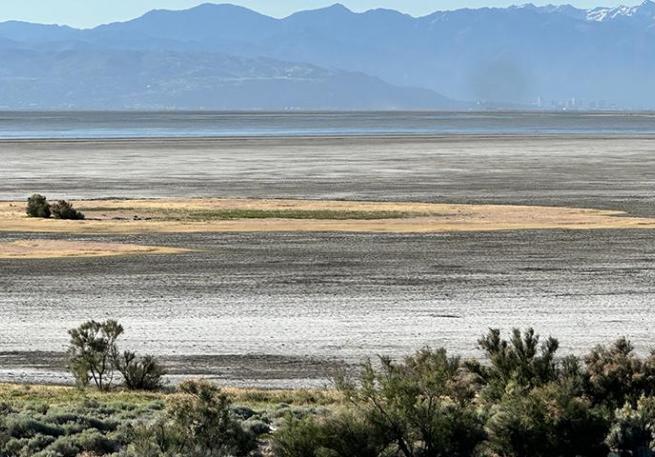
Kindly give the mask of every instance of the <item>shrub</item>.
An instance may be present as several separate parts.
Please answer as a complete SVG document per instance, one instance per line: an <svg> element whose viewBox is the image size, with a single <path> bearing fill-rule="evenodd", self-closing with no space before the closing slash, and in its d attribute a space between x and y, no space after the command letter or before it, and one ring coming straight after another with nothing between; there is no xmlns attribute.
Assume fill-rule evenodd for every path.
<svg viewBox="0 0 655 457"><path fill-rule="evenodd" d="M262 420L253 419L249 419L245 421L244 420L243 425L244 429L248 431L253 435L258 436L270 433L271 429L270 425Z"/></svg>
<svg viewBox="0 0 655 457"><path fill-rule="evenodd" d="M608 424L599 411L592 408L588 400L574 395L567 388L553 383L527 392L507 394L501 401L491 407L491 414L486 425L488 437L484 447L492 455L501 455L507 457L585 457L606 457L609 453L604 441L608 428Z"/></svg>
<svg viewBox="0 0 655 457"><path fill-rule="evenodd" d="M617 411L613 425L607 438L607 442L611 449L622 457L649 457L654 454L655 446L655 398L652 397L648 398L642 397L638 402L635 408L627 404L621 409Z"/></svg>
<svg viewBox="0 0 655 457"><path fill-rule="evenodd" d="M463 367L458 358L448 357L444 349L433 351L425 349L399 363L395 363L387 358L381 358L381 368L376 371L370 361L364 365L361 375L355 382L339 379L336 384L348 400L373 428L373 435L385 437L398 454L407 457L422 455L457 457L471 455L473 451L484 438L483 421L473 409L470 401L463 401L459 396L468 389L461 389L461 374Z"/></svg>
<svg viewBox="0 0 655 457"><path fill-rule="evenodd" d="M254 436L244 431L240 424L233 415L229 398L215 386L207 382L188 381L180 385L181 397L174 401L169 411L169 416L184 438L184 442L180 445L180 450L184 455L213 456L248 456L256 447L256 441Z"/></svg>
<svg viewBox="0 0 655 457"><path fill-rule="evenodd" d="M52 204L50 207L51 212L54 217L58 219L73 220L81 220L85 219L84 214L77 210L73 208L72 204L64 200L61 200L56 203Z"/></svg>
<svg viewBox="0 0 655 457"><path fill-rule="evenodd" d="M165 374L164 368L160 366L153 356L147 355L139 360L134 352L126 351L114 357L114 364L123 377L125 385L128 389L135 390L156 390L162 387L162 378Z"/></svg>
<svg viewBox="0 0 655 457"><path fill-rule="evenodd" d="M98 431L91 429L86 429L75 437L75 444L83 451L96 453L99 455L106 455L118 451L118 444Z"/></svg>
<svg viewBox="0 0 655 457"><path fill-rule="evenodd" d="M282 428L276 432L273 438L273 448L275 457L318 457L321 448L324 443L323 430L319 425L315 418L298 419L290 415L288 415Z"/></svg>
<svg viewBox="0 0 655 457"><path fill-rule="evenodd" d="M97 322L92 320L84 323L76 329L69 330L69 334L71 338L68 353L70 370L79 385L86 386L91 378L100 390L106 390L110 388L113 378L113 359L117 351L116 340L123 332L123 327L115 321Z"/></svg>
<svg viewBox="0 0 655 457"><path fill-rule="evenodd" d="M26 212L29 217L45 218L49 218L51 215L51 208L45 196L39 194L35 194L28 198Z"/></svg>
<svg viewBox="0 0 655 457"><path fill-rule="evenodd" d="M135 425L129 436L129 443L125 455L128 457L162 457L169 454L167 450L173 450L182 439L170 425L166 420L159 420L151 424L140 423Z"/></svg>
<svg viewBox="0 0 655 457"><path fill-rule="evenodd" d="M555 357L559 344L555 338L549 338L539 345L540 338L531 328L522 333L519 329L514 329L510 340L501 339L499 329L491 329L488 334L478 341L479 346L485 353L491 366L484 366L474 362L469 364L469 368L481 376L487 386L486 393L493 399L499 399L509 386L521 389L529 389L549 383L558 379L558 373Z"/></svg>
<svg viewBox="0 0 655 457"><path fill-rule="evenodd" d="M593 349L584 359L586 366L587 389L588 393L598 404L606 406L613 410L622 407L627 401L634 406L640 397L655 395L655 354L643 359L637 356L631 343L625 339L620 339L609 347L599 346Z"/></svg>
<svg viewBox="0 0 655 457"><path fill-rule="evenodd" d="M149 425L142 424L136 427L128 451L129 457L158 457L165 455L192 457L243 457L252 455L258 445L254 434L246 432L234 416L228 397L212 384L202 381L188 381L180 385L181 395L172 401L165 418Z"/></svg>

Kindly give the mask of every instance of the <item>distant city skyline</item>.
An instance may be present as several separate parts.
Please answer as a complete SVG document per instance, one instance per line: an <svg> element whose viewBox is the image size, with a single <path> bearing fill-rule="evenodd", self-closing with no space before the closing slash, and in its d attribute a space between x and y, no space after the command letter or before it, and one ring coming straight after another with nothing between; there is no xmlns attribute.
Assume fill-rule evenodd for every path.
<svg viewBox="0 0 655 457"><path fill-rule="evenodd" d="M111 2L104 0L4 0L0 5L0 22L11 20L68 25L75 27L87 28L110 22L129 20L154 9L186 9L204 3L230 3L240 5L273 17L284 17L296 11L326 7L338 2L336 0L244 0L209 2L205 0L115 0ZM343 0L339 2L357 12L378 8L395 9L416 16L422 16L438 10L449 10L461 8L502 7L525 3L524 1L480 0ZM536 5L568 3L580 8L589 8L600 6L636 5L642 1L573 0L569 2L546 1L531 1Z"/></svg>

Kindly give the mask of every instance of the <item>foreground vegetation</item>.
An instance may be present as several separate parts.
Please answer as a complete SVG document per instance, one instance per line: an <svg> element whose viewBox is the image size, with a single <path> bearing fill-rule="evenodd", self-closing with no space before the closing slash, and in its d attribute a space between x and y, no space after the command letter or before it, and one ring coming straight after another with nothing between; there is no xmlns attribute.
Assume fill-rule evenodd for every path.
<svg viewBox="0 0 655 457"><path fill-rule="evenodd" d="M152 392L128 391L126 387L77 388L0 386L0 456L95 456L110 455L123 457L244 456L269 455L279 457L509 457L642 456L652 456L655 449L655 354L639 357L626 339L595 348L583 357L558 357L558 342L551 338L542 340L531 330L514 332L506 340L498 330L492 330L478 341L485 356L481 361L448 356L445 350L424 349L399 362L384 358L364 363L358 376L337 375L333 391L248 391L222 390L204 381L186 382L169 391L160 387ZM71 331L72 345L79 335Z"/></svg>

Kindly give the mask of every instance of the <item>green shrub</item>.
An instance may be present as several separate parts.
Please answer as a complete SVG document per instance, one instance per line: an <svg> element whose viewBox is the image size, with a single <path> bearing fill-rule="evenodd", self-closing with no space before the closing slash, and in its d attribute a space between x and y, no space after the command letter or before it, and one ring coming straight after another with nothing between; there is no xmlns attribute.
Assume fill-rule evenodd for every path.
<svg viewBox="0 0 655 457"><path fill-rule="evenodd" d="M56 437L38 434L28 440L26 445L23 449L23 454L30 453L34 453L39 451L47 447L55 441Z"/></svg>
<svg viewBox="0 0 655 457"><path fill-rule="evenodd" d="M508 394L498 403L491 406L491 413L486 425L488 438L484 446L493 455L502 455L506 457L607 457L609 451L603 442L608 430L608 424L600 412L592 408L591 404L587 399L573 395L569 390L553 383L527 392Z"/></svg>
<svg viewBox="0 0 655 457"><path fill-rule="evenodd" d="M301 419L288 415L283 426L274 434L273 441L273 449L276 457L319 457L320 450L323 446L324 442L323 430L318 423L316 419L312 417Z"/></svg>
<svg viewBox="0 0 655 457"><path fill-rule="evenodd" d="M30 437L39 434L51 436L62 436L65 432L62 428L54 424L49 424L38 419L21 414L17 414L10 417L4 422L3 427L7 434L13 437L18 438Z"/></svg>
<svg viewBox="0 0 655 457"><path fill-rule="evenodd" d="M597 346L584 358L586 366L587 393L593 399L595 403L612 409L621 408L627 401L634 406L642 396L651 396L655 394L655 354L642 359L634 353L634 348L630 342L623 338L617 341L609 347Z"/></svg>
<svg viewBox="0 0 655 457"><path fill-rule="evenodd" d="M47 201L46 197L39 194L35 194L28 198L26 212L29 217L44 218L49 218L51 215L51 210L50 205Z"/></svg>
<svg viewBox="0 0 655 457"><path fill-rule="evenodd" d="M612 450L622 457L652 457L655 453L655 398L651 397L648 398L642 397L634 408L628 404L616 412L615 419L607 438L607 443Z"/></svg>
<svg viewBox="0 0 655 457"><path fill-rule="evenodd" d="M159 364L153 356L147 355L140 359L132 352L127 351L114 357L114 364L123 377L125 386L129 389L134 390L156 390L162 388L162 379L166 372Z"/></svg>
<svg viewBox="0 0 655 457"><path fill-rule="evenodd" d="M229 398L215 386L207 382L201 381L188 381L181 384L179 388L183 395L174 401L169 410L169 417L185 438L180 450L188 455L225 456L233 456L237 457L249 455L256 447L256 441L253 435L247 433L233 415Z"/></svg>
<svg viewBox="0 0 655 457"><path fill-rule="evenodd" d="M97 430L91 429L87 429L79 433L75 438L75 445L83 451L92 452L101 455L106 455L118 451L119 449L118 443L108 438L108 437Z"/></svg>
<svg viewBox="0 0 655 457"><path fill-rule="evenodd" d="M272 446L276 457L375 457L387 455L398 455L396 451L391 449L389 439L381 434L375 425L369 422L362 416L350 413L343 413L328 417L310 416L300 419L288 414L283 424L273 437Z"/></svg>
<svg viewBox="0 0 655 457"><path fill-rule="evenodd" d="M34 457L77 457L82 450L75 442L75 438L72 436L62 436L48 446L41 452L34 454Z"/></svg>
<svg viewBox="0 0 655 457"><path fill-rule="evenodd" d="M61 200L51 205L50 208L52 214L56 219L75 220L81 220L85 219L84 214L77 210L73 208L72 204L64 200Z"/></svg>
<svg viewBox="0 0 655 457"><path fill-rule="evenodd" d="M559 344L555 338L549 338L540 344L540 336L535 334L534 329L528 329L523 333L518 329L513 329L510 340L501 338L499 329L491 329L488 334L477 341L490 363L489 367L475 362L468 363L468 368L480 376L485 384L485 394L493 400L498 400L508 388L529 389L547 384L558 379L559 374L555 357Z"/></svg>
<svg viewBox="0 0 655 457"><path fill-rule="evenodd" d="M470 455L484 438L483 421L466 398L469 390L461 387L463 366L458 358L448 357L444 349L433 351L425 349L397 364L387 358L381 358L381 369L375 369L370 361L364 365L360 377L354 381L339 379L337 384L347 399L372 428L371 434L386 437L389 446L396 450L397 454L407 457L422 455L457 457Z"/></svg>
<svg viewBox="0 0 655 457"><path fill-rule="evenodd" d="M251 418L243 422L242 426L246 431L250 432L253 436L258 436L270 433L271 429L269 424L261 420Z"/></svg>
<svg viewBox="0 0 655 457"><path fill-rule="evenodd" d="M135 428L128 450L128 457L156 457L163 456L198 457L244 457L252 455L257 447L255 435L245 430L233 414L229 398L219 389L206 381L188 381L181 384L179 388L181 395L172 400L165 417L151 424L140 424Z"/></svg>
<svg viewBox="0 0 655 457"><path fill-rule="evenodd" d="M91 379L100 390L106 390L110 388L113 378L114 365L113 358L117 352L116 341L123 332L123 327L115 321L97 322L92 320L84 323L79 327L68 332L71 338L68 353L70 370L79 385L86 386Z"/></svg>

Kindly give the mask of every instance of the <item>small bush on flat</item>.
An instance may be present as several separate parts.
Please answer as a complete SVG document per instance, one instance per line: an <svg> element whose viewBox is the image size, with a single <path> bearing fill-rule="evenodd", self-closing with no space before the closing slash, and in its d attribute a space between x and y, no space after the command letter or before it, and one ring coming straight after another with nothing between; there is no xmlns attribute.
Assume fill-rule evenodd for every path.
<svg viewBox="0 0 655 457"><path fill-rule="evenodd" d="M124 378L124 383L127 388L133 390L156 390L162 387L162 378L166 373L153 356L147 355L140 359L133 352L125 351L124 353L115 356L114 361L116 368Z"/></svg>
<svg viewBox="0 0 655 457"><path fill-rule="evenodd" d="M117 352L116 341L123 332L123 327L115 321L109 320L105 322L87 321L78 328L68 331L71 338L68 352L69 358L69 365L71 372L75 377L78 385L86 386L91 379L100 390L105 390L110 388L113 378L113 357Z"/></svg>
<svg viewBox="0 0 655 457"><path fill-rule="evenodd" d="M84 214L74 208L69 202L64 200L61 200L51 205L50 208L52 214L56 219L73 220L81 220L85 219Z"/></svg>
<svg viewBox="0 0 655 457"><path fill-rule="evenodd" d="M84 323L76 329L69 330L70 342L68 353L68 367L76 382L79 387L85 387L92 381L99 390L110 390L116 370L122 375L125 387L131 390L156 390L161 388L163 384L164 369L153 356L147 355L140 358L133 352L127 351L120 353L116 342L123 332L123 327L116 321L97 322L92 320Z"/></svg>
<svg viewBox="0 0 655 457"><path fill-rule="evenodd" d="M51 207L47 200L45 196L39 194L35 194L28 198L26 212L29 217L42 218L49 218L51 215Z"/></svg>

